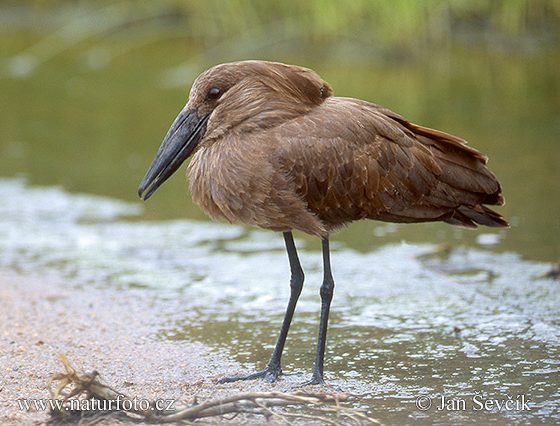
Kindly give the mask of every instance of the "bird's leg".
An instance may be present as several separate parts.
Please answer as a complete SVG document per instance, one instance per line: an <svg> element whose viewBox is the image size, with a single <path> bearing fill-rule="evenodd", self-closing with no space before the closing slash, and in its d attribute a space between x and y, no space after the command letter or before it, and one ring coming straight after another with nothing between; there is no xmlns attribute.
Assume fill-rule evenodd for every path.
<svg viewBox="0 0 560 426"><path fill-rule="evenodd" d="M284 232L283 234L288 255L291 273L290 288L290 296L283 322L282 327L273 352L268 364L266 368L262 371L245 376L232 377L221 379L219 383L224 383L242 380L248 380L262 378L273 383L282 373L281 366L281 357L290 326L298 299L302 291L304 279L304 273L299 261L293 237L292 232Z"/></svg>
<svg viewBox="0 0 560 426"><path fill-rule="evenodd" d="M323 375L324 357L326 342L328 320L331 302L334 290L334 282L331 271L330 260L329 242L328 237L322 240L323 268L323 282L320 289L321 303L321 309L320 326L315 363L314 362L312 377L308 384L319 384L324 383Z"/></svg>

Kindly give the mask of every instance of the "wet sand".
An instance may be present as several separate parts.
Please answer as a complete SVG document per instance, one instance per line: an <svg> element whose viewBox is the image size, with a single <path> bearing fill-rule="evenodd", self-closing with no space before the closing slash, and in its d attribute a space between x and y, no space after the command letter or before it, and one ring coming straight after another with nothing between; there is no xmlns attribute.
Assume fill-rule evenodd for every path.
<svg viewBox="0 0 560 426"><path fill-rule="evenodd" d="M64 353L74 367L83 371L99 371L102 382L132 397L153 399L160 398L177 400L177 405L190 404L195 396L200 400L235 394L242 391L289 391L299 386L294 382L285 380L273 385L256 381L220 385L215 382L221 376L241 371L239 365L227 359L225 355L198 343L179 341L167 341L157 336L162 322L160 314L166 307L164 302L150 297L150 292L133 290L116 292L110 289L74 287L53 276L22 275L9 271L0 271L0 302L2 317L0 324L0 424L19 424L42 423L48 419L48 412L20 410L17 399L49 398L48 383L52 374L64 371L57 354ZM257 417L240 419L245 424L260 424L265 419Z"/></svg>

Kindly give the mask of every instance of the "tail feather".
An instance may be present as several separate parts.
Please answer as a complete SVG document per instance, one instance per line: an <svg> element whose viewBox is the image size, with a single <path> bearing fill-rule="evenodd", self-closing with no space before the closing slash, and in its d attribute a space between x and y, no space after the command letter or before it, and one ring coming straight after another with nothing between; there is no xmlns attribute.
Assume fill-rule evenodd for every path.
<svg viewBox="0 0 560 426"><path fill-rule="evenodd" d="M446 219L445 217L444 222L454 225L467 227L468 228L477 228L477 224L471 219L455 209Z"/></svg>
<svg viewBox="0 0 560 426"><path fill-rule="evenodd" d="M509 225L507 221L498 213L483 205L479 205L475 206L462 206L457 209L462 214L478 224L487 226L492 227L508 227Z"/></svg>
<svg viewBox="0 0 560 426"><path fill-rule="evenodd" d="M437 130L421 126L410 122L403 117L381 106L376 106L377 110L401 125L401 130L421 144L422 149L413 150L415 165L408 173L407 177L410 184L407 189L411 191L421 192L421 199L398 213L388 212L381 216L382 220L405 222L436 221L440 220L451 224L474 228L480 225L495 227L508 227L508 223L502 216L484 205L504 205L504 199L499 181L492 171L486 165L488 159L483 153L467 145L467 141L453 135ZM422 188L427 189L422 193Z"/></svg>
<svg viewBox="0 0 560 426"><path fill-rule="evenodd" d="M440 192L430 194L433 200L449 198L461 204L443 219L447 223L473 228L482 225L493 227L509 227L508 223L500 214L483 205L504 205L504 199L500 184L496 176L486 167L487 157L475 149L466 145L466 141L452 135L406 122L405 126L416 134L418 140L423 144L431 149L441 168L440 181L447 188Z"/></svg>

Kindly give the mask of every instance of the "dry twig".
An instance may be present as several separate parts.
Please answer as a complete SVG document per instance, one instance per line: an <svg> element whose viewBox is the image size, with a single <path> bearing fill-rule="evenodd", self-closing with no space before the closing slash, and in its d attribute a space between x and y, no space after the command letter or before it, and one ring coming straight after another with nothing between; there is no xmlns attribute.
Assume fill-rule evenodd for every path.
<svg viewBox="0 0 560 426"><path fill-rule="evenodd" d="M274 392L251 392L167 410L157 410L154 402L150 402L148 407L138 407L131 398L100 382L98 373L81 373L71 366L65 355L60 355L60 359L66 371L55 375L51 378L50 386L51 399L60 401L60 405L51 412L53 420L67 420L76 416L80 419L88 418L90 422L105 419L109 416L125 416L153 423L187 422L203 418L233 414L242 414L261 415L267 418L276 418L289 425L289 418L312 420L324 424L339 425L343 424L380 425L378 421L368 417L366 413L353 408L343 407L339 403L351 399L348 394L336 394L297 392L292 393ZM83 407L90 407L89 402L98 402L96 410L84 410ZM304 413L289 410L298 407L306 407L308 412ZM274 407L288 407L284 410L275 412ZM110 409L98 409L106 406ZM113 403L120 400L119 404Z"/></svg>

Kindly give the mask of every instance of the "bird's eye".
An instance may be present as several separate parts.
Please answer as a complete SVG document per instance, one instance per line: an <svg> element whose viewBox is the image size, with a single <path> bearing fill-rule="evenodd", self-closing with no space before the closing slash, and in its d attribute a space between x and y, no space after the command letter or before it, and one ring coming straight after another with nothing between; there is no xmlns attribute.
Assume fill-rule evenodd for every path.
<svg viewBox="0 0 560 426"><path fill-rule="evenodd" d="M210 99L216 99L220 97L222 93L221 89L218 87L212 87L208 90L207 97Z"/></svg>

